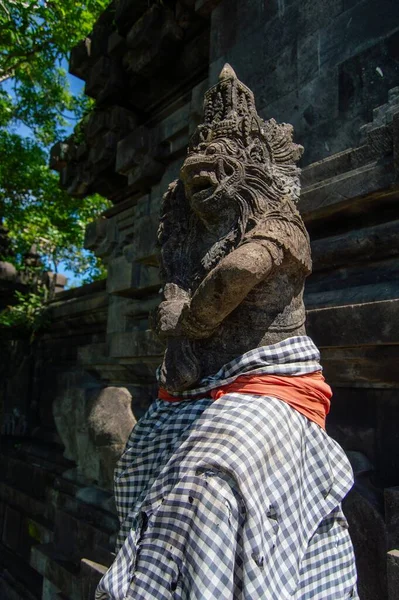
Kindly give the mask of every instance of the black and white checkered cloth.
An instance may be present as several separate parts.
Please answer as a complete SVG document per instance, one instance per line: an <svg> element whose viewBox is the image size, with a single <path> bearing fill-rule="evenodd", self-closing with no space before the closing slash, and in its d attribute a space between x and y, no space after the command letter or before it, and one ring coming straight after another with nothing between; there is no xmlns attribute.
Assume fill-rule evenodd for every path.
<svg viewBox="0 0 399 600"><path fill-rule="evenodd" d="M133 430L115 473L115 492L121 527L115 561L99 583L96 600L212 600L332 600L357 599L355 562L346 520L341 509L341 501L352 486L352 471L344 452L322 429L285 403L275 398L249 394L229 393L214 402L210 398L192 399L197 395L230 382L241 374L301 375L320 370L318 350L308 337L302 336L251 351L222 368L217 375L202 382L202 386L183 395L185 399L174 404L157 399Z"/></svg>

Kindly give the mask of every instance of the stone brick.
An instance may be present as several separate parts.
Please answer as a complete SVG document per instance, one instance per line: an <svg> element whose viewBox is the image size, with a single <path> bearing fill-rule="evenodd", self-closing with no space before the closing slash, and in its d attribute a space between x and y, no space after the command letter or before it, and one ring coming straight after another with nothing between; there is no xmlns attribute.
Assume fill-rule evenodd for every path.
<svg viewBox="0 0 399 600"><path fill-rule="evenodd" d="M299 87L318 76L320 68L319 61L320 37L320 32L318 31L305 38L300 38L298 41L297 55L298 63L298 83Z"/></svg>
<svg viewBox="0 0 399 600"><path fill-rule="evenodd" d="M357 568L359 573L358 589L360 599L365 600L386 600L387 594L386 567L386 546L384 521L381 515L374 505L358 492L354 490L348 495L343 504L344 511L349 523L349 530L355 550Z"/></svg>
<svg viewBox="0 0 399 600"><path fill-rule="evenodd" d="M94 600L95 596L95 591L98 584L100 580L105 573L107 569L105 566L85 558L81 562L81 593L82 599L87 600Z"/></svg>
<svg viewBox="0 0 399 600"><path fill-rule="evenodd" d="M317 240L312 244L314 267L315 271L323 269L352 264L369 259L375 260L382 257L397 256L399 253L399 221L393 221L371 227L362 229L321 240ZM376 283L378 280L378 274L374 273Z"/></svg>
<svg viewBox="0 0 399 600"><path fill-rule="evenodd" d="M222 0L195 0L195 11L201 16L205 17L209 15L217 6L220 2Z"/></svg>
<svg viewBox="0 0 399 600"><path fill-rule="evenodd" d="M309 216L308 213L313 213L312 218L323 215L331 214L339 209L343 205L348 204L350 199L361 198L367 195L382 200L385 189L389 194L389 187L394 181L394 174L384 165L372 163L351 171L346 175L341 175L336 178L326 181L325 185L322 185L304 190L301 195L300 204L301 210L306 220Z"/></svg>
<svg viewBox="0 0 399 600"><path fill-rule="evenodd" d="M111 57L120 59L123 55L126 50L126 43L125 38L120 35L117 31L111 33L108 39L108 43L107 52Z"/></svg>
<svg viewBox="0 0 399 600"><path fill-rule="evenodd" d="M141 357L146 356L159 358L163 351L163 346L151 331L147 330L148 331L138 331L126 333L113 334L110 338L110 355L114 357L124 358L133 357Z"/></svg>
<svg viewBox="0 0 399 600"><path fill-rule="evenodd" d="M80 593L80 583L78 577L78 570L75 566L58 555L51 544L42 544L44 545L33 546L31 554L30 563L33 568L40 573L56 587L70 600L82 600Z"/></svg>
<svg viewBox="0 0 399 600"><path fill-rule="evenodd" d="M158 290L161 284L159 276L158 268L154 266L150 266L138 263L129 264L125 257L118 257L109 262L109 271L107 285L108 292L112 294L118 294L132 297L145 291L150 292Z"/></svg>
<svg viewBox="0 0 399 600"><path fill-rule="evenodd" d="M324 29L320 39L320 62L322 67L335 65L354 55L362 46L369 45L390 33L394 29L399 17L399 4L393 0L381 0L378 4L373 0L364 0L335 18L329 26Z"/></svg>
<svg viewBox="0 0 399 600"><path fill-rule="evenodd" d="M259 103L260 113L263 118L269 118L273 115L277 120L293 124L295 131L295 141L306 145L302 161L304 165L312 161L315 156L321 157L331 153L335 148L329 146L326 140L330 140L335 129L334 119L338 117L338 73L336 69L324 71L317 77L307 83L272 102L268 102L260 89ZM334 144L341 143L342 139L335 138ZM305 143L310 137L313 143Z"/></svg>
<svg viewBox="0 0 399 600"><path fill-rule="evenodd" d="M399 58L397 51L399 34L397 30L385 38L362 50L346 60L339 66L340 74L339 94L340 100L340 110L348 113L346 119L350 119L352 114L359 113L365 121L370 121L373 109L386 102L391 88L397 84L397 77Z"/></svg>
<svg viewBox="0 0 399 600"><path fill-rule="evenodd" d="M292 0L266 0L252 0L249 2L238 2L236 9L236 25L237 29L236 36L238 42L245 38L247 39L247 43L251 43L248 38L254 30L258 29L261 23L264 27L275 16L282 16L292 2ZM226 7L226 20L228 17L227 10L229 3L225 1Z"/></svg>
<svg viewBox="0 0 399 600"><path fill-rule="evenodd" d="M115 21L119 31L122 35L126 34L131 26L144 12L148 7L148 0L137 0L133 3L129 0L119 0L116 2L115 13Z"/></svg>
<svg viewBox="0 0 399 600"><path fill-rule="evenodd" d="M170 60L174 59L183 38L183 32L176 22L172 11L164 9L157 4L153 4L134 24L127 35L126 41L130 49L124 57L123 62L129 72L146 78L151 77L165 65Z"/></svg>
<svg viewBox="0 0 399 600"><path fill-rule="evenodd" d="M387 565L388 587L388 600L396 600L399 596L399 550L393 550L387 553Z"/></svg>
<svg viewBox="0 0 399 600"><path fill-rule="evenodd" d="M250 68L244 67L239 68L239 72L248 72L244 82L254 91L259 106L263 107L270 104L280 96L284 96L296 89L297 85L297 71L298 67L297 56L297 48L296 43L289 45L277 56L270 60L262 62L262 67L259 69L259 63L253 62Z"/></svg>
<svg viewBox="0 0 399 600"><path fill-rule="evenodd" d="M399 462L399 434L398 429L395 425L399 411L399 405L396 390L381 390L381 402L377 405L376 424L376 429L377 467L379 474L379 479L383 487L395 486L398 482ZM394 535L396 540L395 548L398 544L399 537L397 531Z"/></svg>
<svg viewBox="0 0 399 600"><path fill-rule="evenodd" d="M40 600L61 600L62 597L59 589L51 583L51 581L46 578L43 578L43 588L42 599Z"/></svg>
<svg viewBox="0 0 399 600"><path fill-rule="evenodd" d="M307 36L318 30L322 30L332 22L343 12L344 0L319 0L318 2L314 2L311 0L305 0L299 3L299 10L298 21L296 26L299 36Z"/></svg>
<svg viewBox="0 0 399 600"><path fill-rule="evenodd" d="M384 490L385 511L385 515L388 534L388 548L390 549L399 548L399 487L391 487ZM397 441L397 436L393 435L393 442ZM397 402L397 410L399 410L399 402Z"/></svg>
<svg viewBox="0 0 399 600"><path fill-rule="evenodd" d="M91 42L89 38L80 42L71 50L69 66L69 72L79 78L85 80L87 78L92 61L90 59Z"/></svg>
<svg viewBox="0 0 399 600"><path fill-rule="evenodd" d="M5 506L4 521L2 539L3 543L7 546L13 551L18 552L19 548L19 542L21 523L21 514L19 511L15 510L9 506Z"/></svg>
<svg viewBox="0 0 399 600"><path fill-rule="evenodd" d="M223 0L212 14L212 23L210 45L210 52L211 62L226 54L235 44L237 32L237 7L240 1L236 0Z"/></svg>
<svg viewBox="0 0 399 600"><path fill-rule="evenodd" d="M353 346L374 344L377 339L379 344L397 343L399 335L399 324L395 316L398 308L398 299L372 303L333 307L308 311L308 326L311 337L316 340L319 346ZM375 324L373 329L369 324Z"/></svg>
<svg viewBox="0 0 399 600"><path fill-rule="evenodd" d="M396 346L368 346L366 347L325 348L323 351L323 366L326 378L330 385L343 387L356 385L359 386L381 386L394 387L399 385L399 374L396 367L399 356L399 351Z"/></svg>

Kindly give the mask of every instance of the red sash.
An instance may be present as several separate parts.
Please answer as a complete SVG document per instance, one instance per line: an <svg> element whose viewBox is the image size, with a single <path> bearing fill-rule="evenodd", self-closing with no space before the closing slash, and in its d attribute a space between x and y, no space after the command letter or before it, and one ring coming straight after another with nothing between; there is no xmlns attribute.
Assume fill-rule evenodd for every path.
<svg viewBox="0 0 399 600"><path fill-rule="evenodd" d="M207 393L193 398L197 399L211 396L215 400L226 394L233 393L262 395L274 397L287 403L293 408L324 429L326 416L330 409L330 401L332 394L331 388L325 381L320 371L300 376L254 375L241 375L231 383L211 390ZM159 388L159 398L169 402L181 401L185 398L173 396L164 389Z"/></svg>

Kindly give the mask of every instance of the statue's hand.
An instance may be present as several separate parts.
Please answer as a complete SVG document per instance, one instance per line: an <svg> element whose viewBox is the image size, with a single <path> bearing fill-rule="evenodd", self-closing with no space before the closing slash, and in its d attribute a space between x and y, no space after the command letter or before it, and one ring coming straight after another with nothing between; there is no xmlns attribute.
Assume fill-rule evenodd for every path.
<svg viewBox="0 0 399 600"><path fill-rule="evenodd" d="M187 305L185 301L177 300L171 300L169 301L164 301L159 305L156 317L156 323L155 328L156 332L161 339L173 337L178 337L184 335L181 326L180 319L183 308Z"/></svg>
<svg viewBox="0 0 399 600"><path fill-rule="evenodd" d="M184 308L189 306L190 298L189 294L184 290L175 284L166 284L164 291L165 300L159 305L155 318L154 328L157 334L161 339L173 337L178 337L184 335L180 322L181 314Z"/></svg>

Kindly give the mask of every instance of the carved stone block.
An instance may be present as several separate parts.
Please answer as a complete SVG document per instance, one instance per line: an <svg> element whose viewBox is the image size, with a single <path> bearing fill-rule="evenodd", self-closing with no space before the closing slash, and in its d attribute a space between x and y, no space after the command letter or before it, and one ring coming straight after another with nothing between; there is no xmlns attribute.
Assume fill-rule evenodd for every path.
<svg viewBox="0 0 399 600"><path fill-rule="evenodd" d="M154 4L133 26L127 36L127 44L131 49L126 55L124 59L124 64L128 71L135 74L146 77L150 77L155 73L165 64L173 58L178 47L183 38L183 31L177 24L173 14L170 10L163 9Z"/></svg>
<svg viewBox="0 0 399 600"><path fill-rule="evenodd" d="M123 36L128 31L131 26L141 15L148 7L148 0L136 0L133 2L130 0L116 0L115 5L115 21L119 31Z"/></svg>
<svg viewBox="0 0 399 600"><path fill-rule="evenodd" d="M71 51L69 65L69 72L79 78L85 81L88 76L90 68L92 63L91 56L91 40L88 36L86 39L78 43Z"/></svg>
<svg viewBox="0 0 399 600"><path fill-rule="evenodd" d="M388 600L396 600L399 596L399 550L393 550L387 553L387 563L388 585Z"/></svg>
<svg viewBox="0 0 399 600"><path fill-rule="evenodd" d="M202 16L207 17L217 6L220 2L220 0L196 0L195 3L195 8L196 12Z"/></svg>

